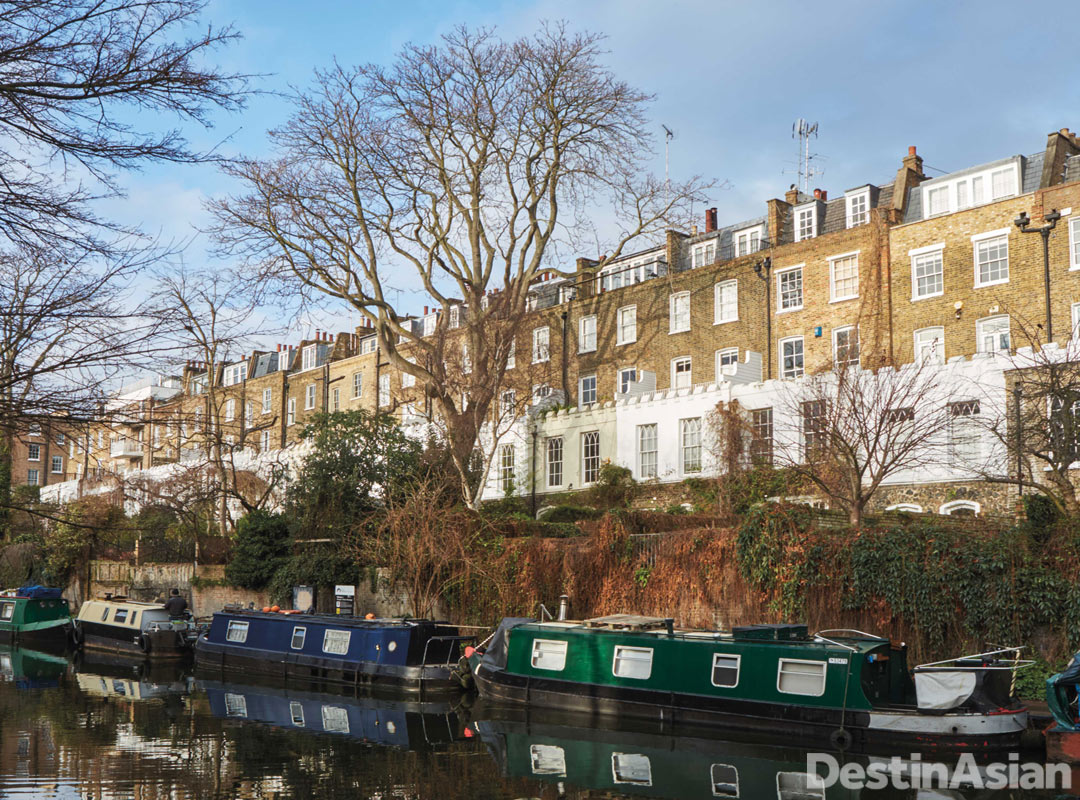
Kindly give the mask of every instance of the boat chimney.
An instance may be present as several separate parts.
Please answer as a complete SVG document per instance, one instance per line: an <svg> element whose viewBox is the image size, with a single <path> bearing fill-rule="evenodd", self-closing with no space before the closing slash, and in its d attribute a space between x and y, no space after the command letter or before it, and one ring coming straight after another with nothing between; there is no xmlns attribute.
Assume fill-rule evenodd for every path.
<svg viewBox="0 0 1080 800"><path fill-rule="evenodd" d="M673 638L674 634L674 630L673 627L674 619L672 618L665 618L664 622L668 636Z"/></svg>
<svg viewBox="0 0 1080 800"><path fill-rule="evenodd" d="M564 621L568 618L569 600L568 595L562 594L559 598L558 621Z"/></svg>

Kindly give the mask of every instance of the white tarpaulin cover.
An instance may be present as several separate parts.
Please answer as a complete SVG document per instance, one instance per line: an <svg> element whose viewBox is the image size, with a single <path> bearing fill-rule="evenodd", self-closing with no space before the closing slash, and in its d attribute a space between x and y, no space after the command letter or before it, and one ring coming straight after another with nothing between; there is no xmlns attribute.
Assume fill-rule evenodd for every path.
<svg viewBox="0 0 1080 800"><path fill-rule="evenodd" d="M971 671L935 671L931 672L916 672L914 676L916 687L918 708L923 709L945 710L958 707L971 695L976 685L976 673Z"/></svg>

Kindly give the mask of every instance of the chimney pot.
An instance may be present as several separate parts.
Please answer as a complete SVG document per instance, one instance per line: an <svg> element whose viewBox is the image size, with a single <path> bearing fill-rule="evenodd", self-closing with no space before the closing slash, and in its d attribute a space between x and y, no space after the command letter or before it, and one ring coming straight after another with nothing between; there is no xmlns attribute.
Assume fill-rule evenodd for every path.
<svg viewBox="0 0 1080 800"><path fill-rule="evenodd" d="M695 237L698 233L698 229L696 225L692 225L691 228L691 235Z"/></svg>
<svg viewBox="0 0 1080 800"><path fill-rule="evenodd" d="M913 145L908 147L908 154L910 158L910 156L914 156L917 154L917 150L916 146Z"/></svg>
<svg viewBox="0 0 1080 800"><path fill-rule="evenodd" d="M424 307L424 313L425 317L429 312L429 308L426 304Z"/></svg>
<svg viewBox="0 0 1080 800"><path fill-rule="evenodd" d="M705 219L705 232L707 233L714 232L717 228L717 208L714 207L706 210Z"/></svg>
<svg viewBox="0 0 1080 800"><path fill-rule="evenodd" d="M820 200L827 201L828 197L827 194L827 190L821 190L821 196Z"/></svg>
<svg viewBox="0 0 1080 800"><path fill-rule="evenodd" d="M817 199L821 199L822 193L820 189L816 188L814 190L814 198Z"/></svg>

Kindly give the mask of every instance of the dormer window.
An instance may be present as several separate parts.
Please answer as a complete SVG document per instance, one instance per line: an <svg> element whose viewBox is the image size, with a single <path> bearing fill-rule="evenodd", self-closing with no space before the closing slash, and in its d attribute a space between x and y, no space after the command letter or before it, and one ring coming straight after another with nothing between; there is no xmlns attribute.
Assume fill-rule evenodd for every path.
<svg viewBox="0 0 1080 800"><path fill-rule="evenodd" d="M734 253L736 257L742 256L756 252L760 250L763 230L763 226L756 226L756 227L740 231L736 231L733 235Z"/></svg>
<svg viewBox="0 0 1080 800"><path fill-rule="evenodd" d="M817 230L817 208L816 204L812 204L803 208L797 209L796 214L795 241L801 241L815 237Z"/></svg>
<svg viewBox="0 0 1080 800"><path fill-rule="evenodd" d="M869 189L865 188L846 195L846 227L850 228L869 223Z"/></svg>
<svg viewBox="0 0 1080 800"><path fill-rule="evenodd" d="M316 367L317 353L317 345L308 345L303 348L302 353L302 371Z"/></svg>
<svg viewBox="0 0 1080 800"><path fill-rule="evenodd" d="M1013 162L951 179L947 176L930 182L922 188L923 193L924 215L927 218L938 216L1014 196L1018 193L1019 163Z"/></svg>
<svg viewBox="0 0 1080 800"><path fill-rule="evenodd" d="M713 239L706 242L694 245L691 250L691 265L693 269L711 264L716 261L716 241Z"/></svg>

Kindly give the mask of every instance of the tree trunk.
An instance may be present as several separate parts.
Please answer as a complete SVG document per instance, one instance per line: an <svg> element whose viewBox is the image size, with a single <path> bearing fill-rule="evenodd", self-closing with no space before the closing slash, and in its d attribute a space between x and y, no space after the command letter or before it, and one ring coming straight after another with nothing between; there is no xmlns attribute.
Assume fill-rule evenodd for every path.
<svg viewBox="0 0 1080 800"><path fill-rule="evenodd" d="M856 501L852 503L849 512L849 523L853 529L860 529L862 523L864 508L864 501Z"/></svg>
<svg viewBox="0 0 1080 800"><path fill-rule="evenodd" d="M12 462L14 446L14 432L6 428L0 435L0 539L5 539L9 537L10 515L10 509L12 494Z"/></svg>

